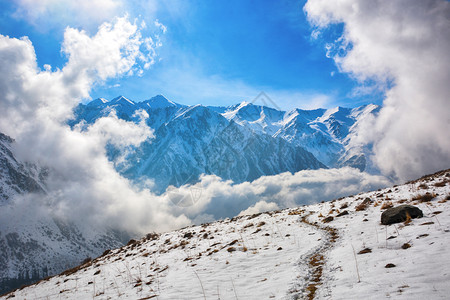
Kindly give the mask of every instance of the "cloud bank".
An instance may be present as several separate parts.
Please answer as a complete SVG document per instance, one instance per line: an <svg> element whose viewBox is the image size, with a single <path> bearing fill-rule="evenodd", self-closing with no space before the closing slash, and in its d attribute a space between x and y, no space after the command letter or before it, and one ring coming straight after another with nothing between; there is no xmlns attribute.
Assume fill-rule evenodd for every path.
<svg viewBox="0 0 450 300"><path fill-rule="evenodd" d="M333 25L344 24L342 36L327 45L328 55L333 59L341 72L347 73L363 85L368 84L374 89L383 89L386 94L381 112L377 118L367 120L360 125L355 143L373 144L373 154L371 158L383 173L401 180L410 179L445 168L450 167L450 100L450 59L448 53L450 53L450 2L441 0L393 1L308 0L304 8L311 23L315 28L314 35Z"/></svg>
<svg viewBox="0 0 450 300"><path fill-rule="evenodd" d="M385 177L367 174L356 169L345 167L346 168L334 169L304 170L293 174L288 172L270 176L264 176L252 182L247 182L236 184L229 180L225 181L214 175L204 175L198 184L192 186L188 185L179 188L176 192L188 199L192 197L192 188L201 190L201 196L190 201L196 205L185 207L177 207L173 210L182 212L192 219L197 218L197 222L202 221L202 216L204 219L232 217L241 213L254 213L272 209L291 207L335 199L340 197L385 187L391 184Z"/></svg>

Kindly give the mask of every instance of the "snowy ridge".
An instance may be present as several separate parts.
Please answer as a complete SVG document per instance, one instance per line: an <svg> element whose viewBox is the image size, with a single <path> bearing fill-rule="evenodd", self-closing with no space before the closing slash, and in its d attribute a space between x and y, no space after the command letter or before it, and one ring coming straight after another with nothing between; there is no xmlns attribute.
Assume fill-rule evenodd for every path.
<svg viewBox="0 0 450 300"><path fill-rule="evenodd" d="M149 107L153 109L163 108L170 107L179 107L183 106L179 104L169 100L163 96L161 95L157 95L147 100L143 101L143 104L148 104Z"/></svg>
<svg viewBox="0 0 450 300"><path fill-rule="evenodd" d="M450 262L447 258L447 247L450 242L450 169L398 186L361 194L323 203L248 216L242 216L160 234L150 234L138 241L132 240L124 247L106 252L101 257L34 285L5 295L0 299L7 299L13 296L20 299L106 299L117 298L140 299L314 299L421 299L425 297L432 299L446 299L450 290L448 283L450 279ZM411 203L423 211L424 217L386 226L380 224L380 215L387 207Z"/></svg>

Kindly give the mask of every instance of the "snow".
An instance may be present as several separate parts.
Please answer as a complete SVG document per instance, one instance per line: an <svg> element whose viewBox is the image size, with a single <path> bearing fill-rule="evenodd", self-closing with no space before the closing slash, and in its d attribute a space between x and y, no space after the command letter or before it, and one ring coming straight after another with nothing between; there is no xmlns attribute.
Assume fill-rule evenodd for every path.
<svg viewBox="0 0 450 300"><path fill-rule="evenodd" d="M98 98L93 100L86 105L89 107L100 107L106 104L107 102L108 104L108 100L107 100L103 98Z"/></svg>
<svg viewBox="0 0 450 300"><path fill-rule="evenodd" d="M169 100L162 95L157 95L143 102L145 104L146 104L153 109L157 109L169 107L179 107L183 106L181 105Z"/></svg>
<svg viewBox="0 0 450 300"><path fill-rule="evenodd" d="M450 170L403 185L348 197L328 202L256 215L238 217L164 233L157 237L150 236L113 251L81 267L75 272L54 277L0 298L6 299L12 295L17 299L114 299L120 298L135 299L255 299L303 299L312 295L318 299L446 299L450 289L450 263L447 246L450 242L450 201L445 200L450 196ZM424 217L403 223L386 226L379 224L383 205L390 202L395 206L402 203L415 205L423 211ZM412 199L427 192L437 196L427 203ZM366 209L357 211L356 207L366 198L373 200ZM371 253L356 254L364 248L371 248ZM331 216L335 219L325 224L324 219ZM395 264L394 268L384 268L389 263ZM403 249L403 244L409 244L411 248ZM347 210L347 215L337 216Z"/></svg>
<svg viewBox="0 0 450 300"><path fill-rule="evenodd" d="M109 102L113 105L114 104L118 104L129 105L133 106L136 104L133 101L128 99L123 96L119 96L115 98Z"/></svg>

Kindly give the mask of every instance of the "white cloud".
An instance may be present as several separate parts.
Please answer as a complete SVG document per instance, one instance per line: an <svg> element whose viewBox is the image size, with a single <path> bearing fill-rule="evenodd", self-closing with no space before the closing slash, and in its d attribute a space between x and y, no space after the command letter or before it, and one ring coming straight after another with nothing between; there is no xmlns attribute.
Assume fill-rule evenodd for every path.
<svg viewBox="0 0 450 300"><path fill-rule="evenodd" d="M155 24L156 27L160 29L163 33L166 33L167 29L167 27L163 24L158 21L160 20L155 20L154 24Z"/></svg>
<svg viewBox="0 0 450 300"><path fill-rule="evenodd" d="M31 41L26 38L18 39L0 36L0 131L16 138L15 153L23 160L37 162L50 169L47 189L48 195L44 198L40 195L17 199L18 203L25 201L49 205L50 213L84 224L110 225L135 232L144 232L150 230L166 230L191 223L183 214L173 215L170 204L165 199L157 197L145 188L139 189L117 173L112 162L107 159L105 147L108 143L125 150L129 145L136 145L153 136L153 132L145 123L145 112L140 113L141 122L137 124L121 120L112 114L81 130L81 126L73 130L65 123L71 116L73 107L78 104L83 97L87 97L92 86L109 78L129 74L134 70L140 69L139 63L145 63L152 58L153 52L141 46L146 42L136 25L123 18L118 18L113 24L104 23L93 37L85 32L67 28L63 48L68 57L68 61L62 69L53 71L49 67L42 71L37 67L36 56Z"/></svg>
<svg viewBox="0 0 450 300"><path fill-rule="evenodd" d="M260 201L255 204L244 210L239 213L239 216L250 215L268 211L273 211L279 209L278 205L276 203L263 201Z"/></svg>
<svg viewBox="0 0 450 300"><path fill-rule="evenodd" d="M345 72L363 84L372 81L387 92L378 118L368 120L360 126L358 140L373 144L373 159L383 173L403 179L409 179L450 166L450 119L449 115L450 107L450 67L450 38L450 26L448 21L450 13L450 2L440 0L392 1L349 1L309 0L304 8L312 24L319 30L334 24L344 23L344 35L334 42L328 53L335 61L340 71Z"/></svg>
<svg viewBox="0 0 450 300"><path fill-rule="evenodd" d="M272 176L264 176L252 182L247 182L236 184L229 180L225 182L215 175L205 175L201 177L201 182L194 187L202 189L201 197L194 201L195 205L184 207L174 207L174 211L183 212L191 218L201 214L212 215L216 218L232 217L252 206L249 211L275 208L275 205L280 208L292 207L335 199L340 197L385 187L391 184L385 177L366 174L356 169L347 168L335 169L305 170L294 174L287 172ZM190 185L179 188L176 192L189 198L191 194ZM161 197L170 197L167 194Z"/></svg>

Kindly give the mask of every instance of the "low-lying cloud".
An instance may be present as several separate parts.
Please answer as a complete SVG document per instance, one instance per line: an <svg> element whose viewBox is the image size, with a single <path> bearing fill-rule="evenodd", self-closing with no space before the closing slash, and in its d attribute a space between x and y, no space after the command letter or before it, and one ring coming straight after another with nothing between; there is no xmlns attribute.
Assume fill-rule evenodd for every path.
<svg viewBox="0 0 450 300"><path fill-rule="evenodd" d="M410 179L445 168L450 167L450 103L449 99L450 95L450 38L450 2L442 0L392 1L309 0L304 7L310 21L315 27L314 36L324 29L337 24L344 24L342 36L327 45L327 55L333 59L341 72L347 73L363 85L368 84L372 89L381 89L385 91L383 106L377 118L364 120L360 125L355 143L373 144L372 160L384 174L403 180Z"/></svg>
<svg viewBox="0 0 450 300"><path fill-rule="evenodd" d="M192 186L188 185L179 188L177 192L187 198L192 197L192 188L201 190L201 196L191 201L196 205L185 207L174 207L174 212L183 213L192 219L197 218L197 222L201 221L202 215L206 220L236 216L240 213L253 213L272 209L292 207L335 199L341 197L388 186L392 183L383 176L371 175L353 168L345 167L346 168L334 169L304 170L293 174L288 172L270 176L264 176L254 181L235 184L230 180L226 181L214 175L204 175L198 184Z"/></svg>

